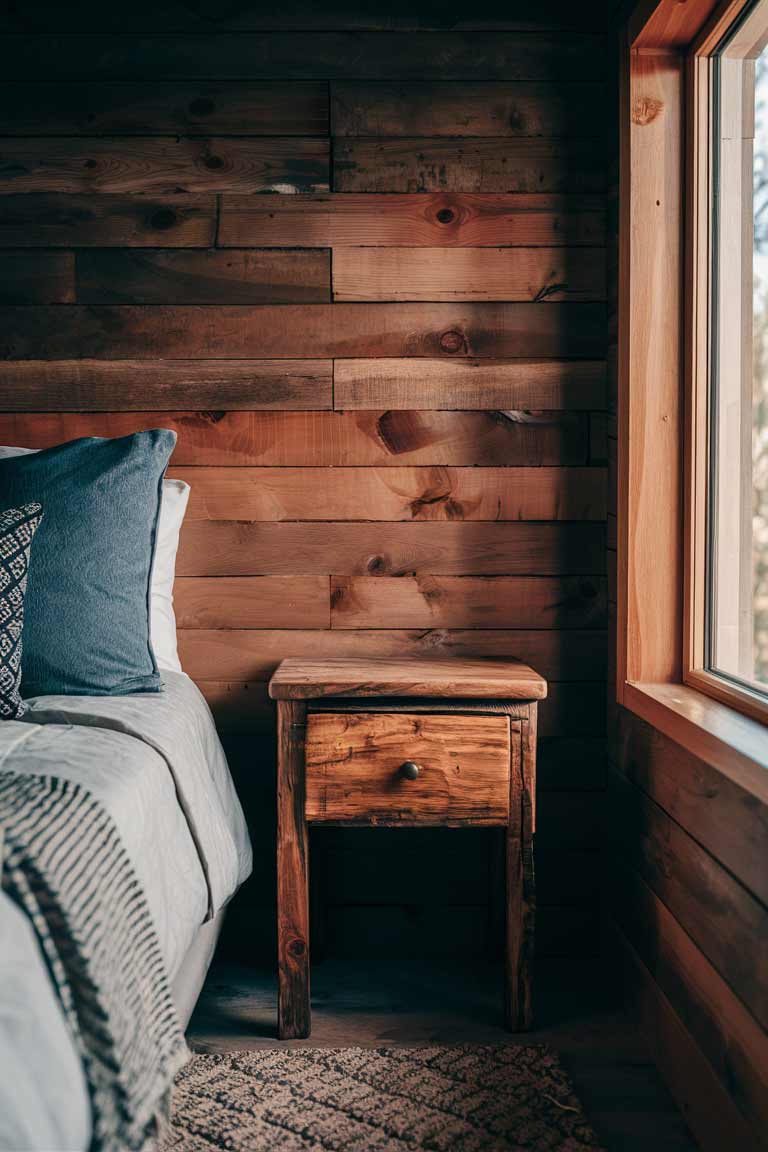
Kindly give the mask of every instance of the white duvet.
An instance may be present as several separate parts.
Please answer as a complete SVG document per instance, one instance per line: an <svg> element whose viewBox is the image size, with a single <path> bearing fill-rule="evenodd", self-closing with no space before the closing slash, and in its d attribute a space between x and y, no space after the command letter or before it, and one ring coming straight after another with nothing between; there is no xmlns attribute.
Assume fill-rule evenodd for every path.
<svg viewBox="0 0 768 1152"><path fill-rule="evenodd" d="M219 911L251 871L251 849L243 816L208 707L195 685L183 674L164 672L164 693L119 697L38 697L22 721L0 722L0 769L58 776L82 783L105 807L115 822L147 896L164 953L170 980L175 976L200 925ZM87 1097L82 1072L32 931L17 907L0 891L0 1150L60 1152L87 1147L89 1124Z"/></svg>

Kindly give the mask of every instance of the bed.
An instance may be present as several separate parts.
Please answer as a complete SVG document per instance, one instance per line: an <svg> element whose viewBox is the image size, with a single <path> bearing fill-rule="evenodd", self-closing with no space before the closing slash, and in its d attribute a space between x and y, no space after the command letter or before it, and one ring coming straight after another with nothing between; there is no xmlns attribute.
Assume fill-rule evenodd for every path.
<svg viewBox="0 0 768 1152"><path fill-rule="evenodd" d="M183 1025L187 1023L210 963L226 904L251 869L251 850L244 819L208 707L196 686L185 674L163 671L164 692L117 697L43 696L31 699L24 719L0 724L0 767L21 773L58 776L84 785L110 814L146 893L172 985L174 1000ZM81 1150L89 1146L91 1120L84 1076L32 927L18 907L0 891L0 1149Z"/></svg>

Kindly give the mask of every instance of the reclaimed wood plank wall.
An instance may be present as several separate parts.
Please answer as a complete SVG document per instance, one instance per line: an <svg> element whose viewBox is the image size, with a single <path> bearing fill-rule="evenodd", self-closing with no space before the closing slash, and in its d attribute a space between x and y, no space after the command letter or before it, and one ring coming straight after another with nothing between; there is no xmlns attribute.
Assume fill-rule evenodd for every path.
<svg viewBox="0 0 768 1152"><path fill-rule="evenodd" d="M271 900L273 797L272 723L265 682L284 655L445 653L522 657L551 680L550 698L541 708L540 951L581 953L597 943L597 855L604 769L606 579L605 58L602 5L591 5L590 24L568 4L508 5L502 17L469 19L456 5L284 5L274 14L258 4L61 5L40 1L0 15L0 441L37 447L88 434L118 435L161 424L179 433L171 472L193 486L177 564L180 658L214 708L254 824L257 852L251 899ZM331 943L341 951L366 946L477 950L487 938L489 891L498 899L485 834L418 833L329 833L324 838ZM376 864L386 846L392 869ZM261 935L272 944L270 917Z"/></svg>

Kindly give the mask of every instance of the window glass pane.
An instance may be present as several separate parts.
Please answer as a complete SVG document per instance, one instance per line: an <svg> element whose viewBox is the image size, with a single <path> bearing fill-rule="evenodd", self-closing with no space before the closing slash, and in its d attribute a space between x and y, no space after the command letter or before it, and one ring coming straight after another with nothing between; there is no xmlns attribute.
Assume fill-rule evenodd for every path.
<svg viewBox="0 0 768 1152"><path fill-rule="evenodd" d="M708 584L708 668L759 693L768 693L768 59L764 32L768 24L768 0L760 0L726 41L715 58L713 283L712 372L710 395L710 466Z"/></svg>

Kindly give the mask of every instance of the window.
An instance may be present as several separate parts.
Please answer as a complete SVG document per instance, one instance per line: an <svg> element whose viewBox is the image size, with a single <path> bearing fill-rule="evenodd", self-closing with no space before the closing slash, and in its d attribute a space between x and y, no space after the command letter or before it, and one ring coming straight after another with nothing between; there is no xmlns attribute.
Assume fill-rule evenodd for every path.
<svg viewBox="0 0 768 1152"><path fill-rule="evenodd" d="M701 340L699 372L702 417L692 433L706 440L695 447L699 458L700 541L701 595L690 600L700 617L692 626L699 637L687 679L762 717L768 704L768 47L768 0L748 4L698 65L706 69L706 83L699 86L698 99L706 102L705 115L708 131L699 133L699 177L708 205L699 214L698 231L693 241L699 260L707 262L698 299Z"/></svg>

